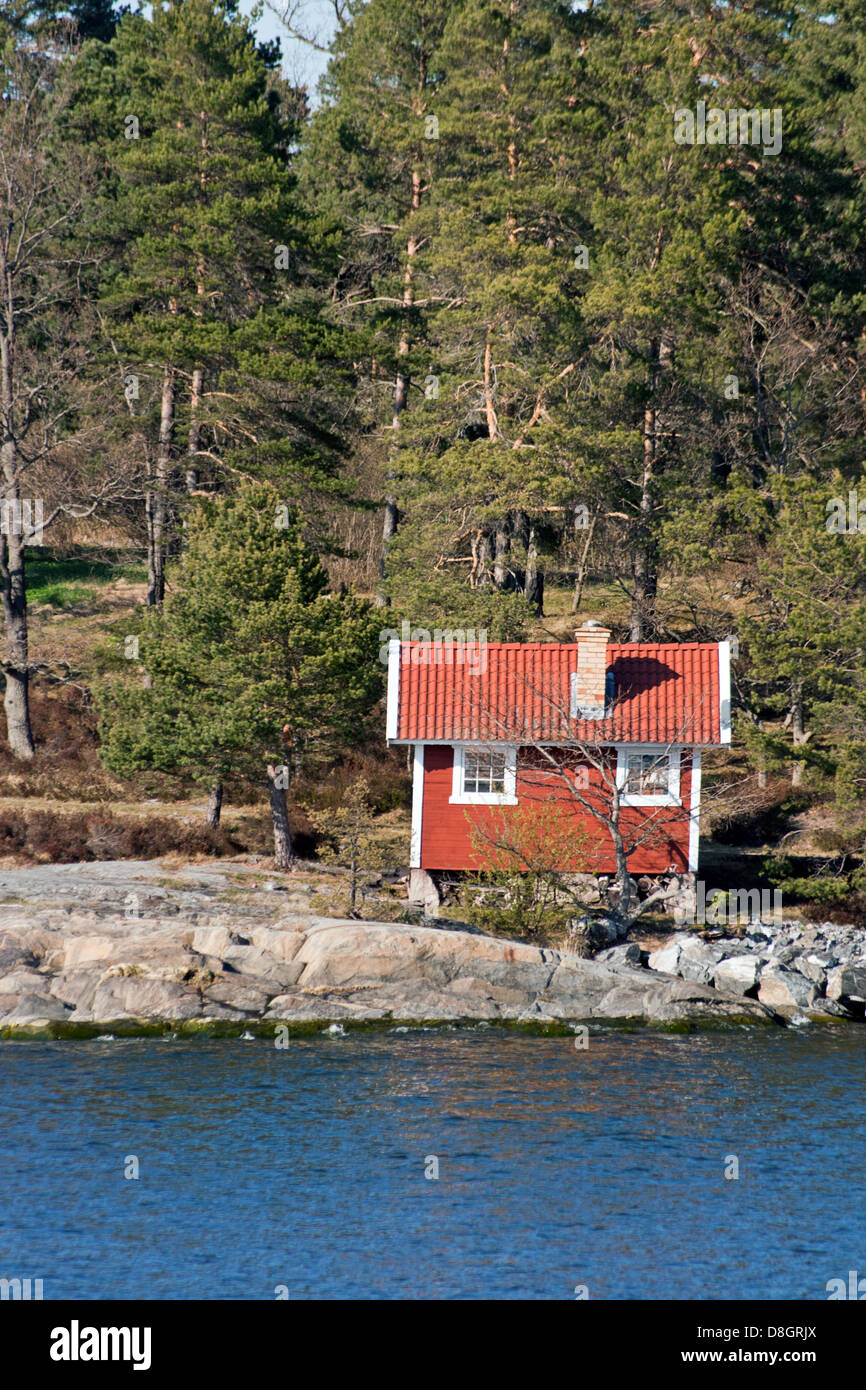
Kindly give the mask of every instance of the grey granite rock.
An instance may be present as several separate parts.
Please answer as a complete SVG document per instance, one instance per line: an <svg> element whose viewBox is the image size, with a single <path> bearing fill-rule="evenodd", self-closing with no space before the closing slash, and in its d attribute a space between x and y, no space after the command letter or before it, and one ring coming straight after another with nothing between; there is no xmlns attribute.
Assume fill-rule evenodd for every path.
<svg viewBox="0 0 866 1390"><path fill-rule="evenodd" d="M713 978L714 988L742 996L754 989L760 977L760 963L754 956L741 955L721 960L716 966Z"/></svg>
<svg viewBox="0 0 866 1390"><path fill-rule="evenodd" d="M765 969L762 973L758 995L760 1001L775 1009L786 1011L796 1011L807 1007L812 1004L818 992L814 984L798 973L782 966Z"/></svg>

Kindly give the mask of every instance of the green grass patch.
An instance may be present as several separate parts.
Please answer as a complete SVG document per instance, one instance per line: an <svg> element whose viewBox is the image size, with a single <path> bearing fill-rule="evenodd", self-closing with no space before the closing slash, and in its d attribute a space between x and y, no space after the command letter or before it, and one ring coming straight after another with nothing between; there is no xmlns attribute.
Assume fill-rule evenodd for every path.
<svg viewBox="0 0 866 1390"><path fill-rule="evenodd" d="M52 582L38 587L28 586L27 598L30 605L48 605L58 608L70 607L83 602L91 597L91 591L82 587L58 582Z"/></svg>
<svg viewBox="0 0 866 1390"><path fill-rule="evenodd" d="M128 550L108 551L97 557L84 547L77 553L60 557L42 547L27 550L26 565L28 584L28 595L34 597L40 591L55 585L74 585L84 582L101 585L111 584L120 579L137 583L144 582L147 577L146 567L136 561Z"/></svg>

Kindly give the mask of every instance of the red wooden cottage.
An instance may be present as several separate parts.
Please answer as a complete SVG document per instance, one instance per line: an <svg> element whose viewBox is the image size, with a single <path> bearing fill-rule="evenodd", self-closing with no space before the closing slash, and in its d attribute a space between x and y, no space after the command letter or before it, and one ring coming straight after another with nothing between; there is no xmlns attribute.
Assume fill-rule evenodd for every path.
<svg viewBox="0 0 866 1390"><path fill-rule="evenodd" d="M581 848L579 867L592 874L615 872L611 831L586 808L610 806L614 785L620 806L618 822L629 850L629 871L640 874L697 871L702 748L731 743L730 643L617 644L598 623L586 623L572 643L491 644L460 641L390 642L386 733L389 744L415 746L410 867L432 873L485 867L479 829L493 838L522 804L540 816L554 804L563 816L571 816ZM573 777L574 795L564 778Z"/></svg>

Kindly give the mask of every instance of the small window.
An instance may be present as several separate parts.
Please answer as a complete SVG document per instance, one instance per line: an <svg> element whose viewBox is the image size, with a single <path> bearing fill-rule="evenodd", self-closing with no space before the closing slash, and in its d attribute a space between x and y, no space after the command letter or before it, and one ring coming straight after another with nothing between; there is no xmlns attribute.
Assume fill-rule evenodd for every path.
<svg viewBox="0 0 866 1390"><path fill-rule="evenodd" d="M620 748L618 759L618 784L621 789L623 804L628 805L679 804L680 790L680 751L648 747L636 748Z"/></svg>
<svg viewBox="0 0 866 1390"><path fill-rule="evenodd" d="M463 789L464 794L505 794L506 756L504 752L489 750L470 750L465 751L464 760Z"/></svg>
<svg viewBox="0 0 866 1390"><path fill-rule="evenodd" d="M629 754L627 760L627 771L625 789L628 795L666 795L669 789L670 771L670 760L668 755L640 754Z"/></svg>
<svg viewBox="0 0 866 1390"><path fill-rule="evenodd" d="M509 745L469 745L457 744L454 748L454 756L451 804L485 804L516 805L516 772L517 748Z"/></svg>

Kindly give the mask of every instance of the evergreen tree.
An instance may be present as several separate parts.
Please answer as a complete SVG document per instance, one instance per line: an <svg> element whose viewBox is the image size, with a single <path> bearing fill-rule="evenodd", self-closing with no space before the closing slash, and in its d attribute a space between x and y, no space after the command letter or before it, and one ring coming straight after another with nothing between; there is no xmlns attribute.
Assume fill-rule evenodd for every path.
<svg viewBox="0 0 866 1390"><path fill-rule="evenodd" d="M455 6L446 0L370 0L335 37L333 57L322 83L323 104L313 119L300 171L305 200L329 242L333 314L366 331L366 372L359 384L367 418L379 432L385 499L381 574L399 522L395 458L404 414L412 403L425 399L422 379L427 375L426 322L431 302L430 288L419 268L422 251L432 232L429 211L439 136L437 96L443 81L441 46L446 23Z"/></svg>
<svg viewBox="0 0 866 1390"><path fill-rule="evenodd" d="M759 577L739 627L749 655L745 704L755 723L749 741L759 759L772 763L794 752L793 784L800 785L813 734L819 736L824 751L816 753L818 766L828 756L837 776L841 802L864 801L866 753L866 507L859 511L859 499L866 501L866 488L849 488L837 474L833 490L808 478L772 480L773 524L765 536L758 568ZM772 721L769 731L761 731L765 721Z"/></svg>
<svg viewBox="0 0 866 1390"><path fill-rule="evenodd" d="M432 229L418 264L430 287L428 340L430 389L407 425L400 453L400 482L409 519L395 556L391 588L399 607L469 618L498 612L500 631L523 629L530 614L543 610L543 576L538 558L591 488L592 463L575 453L570 433L585 341L580 312L580 274L576 267L585 226L579 205L585 128L574 107L580 65L579 32L585 21L551 0L471 0L450 15L441 50L446 76L436 102L440 134L431 209Z"/></svg>
<svg viewBox="0 0 866 1390"><path fill-rule="evenodd" d="M239 476L280 478L296 500L314 488L332 494L342 451L338 416L345 414L346 337L322 323L289 165L302 111L298 95L273 71L279 55L272 45L257 45L234 0L214 6L207 0L170 0L154 8L152 21L139 14L124 17L110 46L85 45L79 65L78 133L97 147L105 163L105 235L113 240L113 274L104 282L102 303L111 346L121 364L131 432L144 436L151 483L146 500L150 604L160 603L164 593L164 564L182 491L218 490ZM322 387L323 363L330 378Z"/></svg>
<svg viewBox="0 0 866 1390"><path fill-rule="evenodd" d="M123 776L139 769L179 772L213 788L229 777L267 785L273 820L277 868L287 868L293 855L284 795L294 768L316 764L363 736L365 716L381 694L378 623L367 604L351 596L330 595L324 570L304 539L302 519L283 504L273 487L245 483L231 497L203 504L189 517L186 543L163 608L150 614L139 647L149 684L144 688L111 682L101 692L102 758L111 770Z"/></svg>

